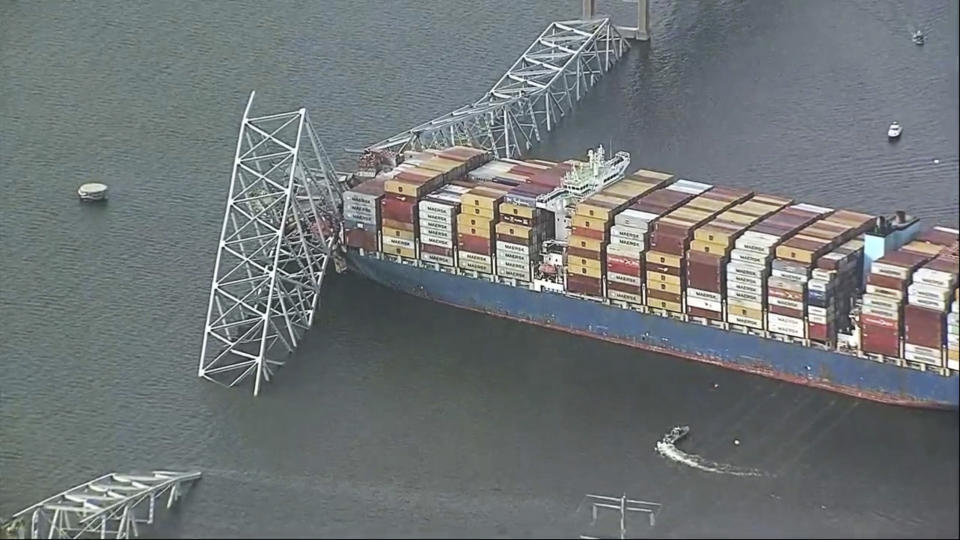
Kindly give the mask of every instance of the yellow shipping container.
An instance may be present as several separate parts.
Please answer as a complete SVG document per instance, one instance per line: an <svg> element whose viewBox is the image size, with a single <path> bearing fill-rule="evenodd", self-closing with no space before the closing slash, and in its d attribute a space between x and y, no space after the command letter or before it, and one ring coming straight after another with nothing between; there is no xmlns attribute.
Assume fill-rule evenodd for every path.
<svg viewBox="0 0 960 540"><path fill-rule="evenodd" d="M777 258L804 263L812 263L814 259L818 256L819 251L814 251L793 247L781 245L777 247L776 254Z"/></svg>
<svg viewBox="0 0 960 540"><path fill-rule="evenodd" d="M683 288L680 284L661 281L648 281L647 286L648 290L653 289L674 294L683 294ZM672 278L677 276L668 276Z"/></svg>
<svg viewBox="0 0 960 540"><path fill-rule="evenodd" d="M650 263L659 264L680 268L682 259L681 257L675 255L653 251L647 251L645 255L645 260Z"/></svg>
<svg viewBox="0 0 960 540"><path fill-rule="evenodd" d="M444 173L447 173L463 166L462 162L440 157L434 157L422 163L421 167L432 170Z"/></svg>
<svg viewBox="0 0 960 540"><path fill-rule="evenodd" d="M693 240L691 242L689 250L694 251L719 255L727 255L732 249L732 245L728 244L721 244L703 241L704 240Z"/></svg>
<svg viewBox="0 0 960 540"><path fill-rule="evenodd" d="M575 214L572 220L572 225L575 227L581 227L593 230L602 231L606 231L610 222L598 218Z"/></svg>
<svg viewBox="0 0 960 540"><path fill-rule="evenodd" d="M603 240L594 239L581 236L571 235L568 239L568 246L581 249L586 249L594 251L602 251L604 244Z"/></svg>
<svg viewBox="0 0 960 540"><path fill-rule="evenodd" d="M587 258L583 257L566 255L566 264L569 266L588 267L589 268L602 269L602 261L598 259Z"/></svg>
<svg viewBox="0 0 960 540"><path fill-rule="evenodd" d="M498 217L496 210L473 205L461 205L460 211L460 215L466 215L484 217L492 220Z"/></svg>
<svg viewBox="0 0 960 540"><path fill-rule="evenodd" d="M494 222L493 217L483 216L478 216L461 213L457 215L458 227L484 227L488 226L491 227Z"/></svg>
<svg viewBox="0 0 960 540"><path fill-rule="evenodd" d="M674 174L657 171L644 169L638 169L628 175L628 178L638 180L649 182L659 186L671 181L675 178Z"/></svg>
<svg viewBox="0 0 960 540"><path fill-rule="evenodd" d="M914 240L905 245L900 249L933 255L937 255L943 248L943 246L922 241Z"/></svg>
<svg viewBox="0 0 960 540"><path fill-rule="evenodd" d="M499 208L501 214L511 215L529 219L533 219L535 208L508 203L500 203Z"/></svg>
<svg viewBox="0 0 960 540"><path fill-rule="evenodd" d="M614 184L604 189L602 192L634 199L650 190L651 186L649 183L639 182L625 178Z"/></svg>
<svg viewBox="0 0 960 540"><path fill-rule="evenodd" d="M727 309L728 314L760 320L764 320L764 310L760 309L748 308L743 306L732 304L728 304Z"/></svg>
<svg viewBox="0 0 960 540"><path fill-rule="evenodd" d="M729 225L721 223L712 222L698 228L694 232L694 241L698 240L704 242L714 243L722 245L729 245L733 243L733 237L742 231L746 227L742 226Z"/></svg>
<svg viewBox="0 0 960 540"><path fill-rule="evenodd" d="M948 349L948 358L949 360L953 360L955 361L960 360L960 350L956 349Z"/></svg>
<svg viewBox="0 0 960 540"><path fill-rule="evenodd" d="M458 261L458 267L465 269L475 271L487 274L493 274L493 269L492 264L478 262L460 257Z"/></svg>
<svg viewBox="0 0 960 540"><path fill-rule="evenodd" d="M381 223L382 227L387 227L401 230L414 232L416 228L414 223L408 223L406 222L393 220L385 218L381 218Z"/></svg>
<svg viewBox="0 0 960 540"><path fill-rule="evenodd" d="M506 191L497 189L487 186L483 186L474 188L461 196L461 205L469 205L492 211L496 209Z"/></svg>
<svg viewBox="0 0 960 540"><path fill-rule="evenodd" d="M424 194L427 190L426 183L415 183L397 180L387 180L384 185L385 192L414 197L418 197Z"/></svg>
<svg viewBox="0 0 960 540"><path fill-rule="evenodd" d="M724 209L730 205L730 203L725 201L698 196L687 204L684 208L695 208L704 210L711 215L716 213Z"/></svg>
<svg viewBox="0 0 960 540"><path fill-rule="evenodd" d="M386 237L400 238L406 240L415 240L415 233L412 231L388 227L384 225L382 228L382 234Z"/></svg>
<svg viewBox="0 0 960 540"><path fill-rule="evenodd" d="M648 297L647 301L647 305L650 307L660 309L664 309L668 311L680 313L682 312L682 308L680 303L672 302L660 299Z"/></svg>
<svg viewBox="0 0 960 540"><path fill-rule="evenodd" d="M761 202L772 205L778 208L781 208L793 203L793 199L784 198L779 196L767 194L756 194L752 200L754 201Z"/></svg>
<svg viewBox="0 0 960 540"><path fill-rule="evenodd" d="M574 265L569 265L567 269L568 274L579 275L586 276L599 279L602 278L602 268L594 268L586 266Z"/></svg>
<svg viewBox="0 0 960 540"><path fill-rule="evenodd" d="M395 246L391 246L383 245L383 251L390 254L397 255L408 258L416 258L415 251L414 249L404 248Z"/></svg>
<svg viewBox="0 0 960 540"><path fill-rule="evenodd" d="M743 225L751 225L760 219L758 215L743 213L737 210L728 210L718 215L716 219Z"/></svg>
<svg viewBox="0 0 960 540"><path fill-rule="evenodd" d="M652 271L647 271L646 274L648 287L656 283L664 283L676 285L678 287L681 285L681 277ZM681 291L670 291L678 294Z"/></svg>
<svg viewBox="0 0 960 540"><path fill-rule="evenodd" d="M523 238L530 239L534 229L526 226L505 222L498 222L495 227L495 231L500 234L504 234Z"/></svg>

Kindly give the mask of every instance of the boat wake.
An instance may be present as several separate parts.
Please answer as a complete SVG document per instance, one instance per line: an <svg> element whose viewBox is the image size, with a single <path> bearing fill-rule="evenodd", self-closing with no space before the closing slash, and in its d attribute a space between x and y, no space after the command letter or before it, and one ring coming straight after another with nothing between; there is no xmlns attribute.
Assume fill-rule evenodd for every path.
<svg viewBox="0 0 960 540"><path fill-rule="evenodd" d="M679 426L674 428L663 437L656 445L657 452L662 456L672 461L706 472L736 476L755 477L768 476L763 472L757 469L742 467L710 461L694 454L690 454L676 447L676 443L690 431L688 426Z"/></svg>

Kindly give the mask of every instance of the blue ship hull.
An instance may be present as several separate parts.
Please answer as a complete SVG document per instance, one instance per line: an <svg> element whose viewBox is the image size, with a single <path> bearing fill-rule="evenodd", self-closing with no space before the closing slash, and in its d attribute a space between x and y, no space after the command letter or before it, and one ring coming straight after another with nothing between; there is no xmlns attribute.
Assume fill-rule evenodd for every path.
<svg viewBox="0 0 960 540"><path fill-rule="evenodd" d="M620 308L593 301L547 292L540 292L361 255L351 251L348 256L348 265L359 273L390 288L446 304L577 334L721 366L886 403L928 408L957 409L960 398L960 377L954 372L949 376L881 363L847 354L794 344Z"/></svg>

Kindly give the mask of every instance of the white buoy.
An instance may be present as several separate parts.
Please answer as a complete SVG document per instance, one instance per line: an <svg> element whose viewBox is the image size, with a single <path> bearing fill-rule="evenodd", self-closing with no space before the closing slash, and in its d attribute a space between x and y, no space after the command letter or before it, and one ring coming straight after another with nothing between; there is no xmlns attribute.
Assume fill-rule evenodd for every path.
<svg viewBox="0 0 960 540"><path fill-rule="evenodd" d="M98 201L106 199L108 190L108 186L101 183L88 183L80 186L77 193L81 200L86 201Z"/></svg>
<svg viewBox="0 0 960 540"><path fill-rule="evenodd" d="M934 164L939 164L939 159L936 159L936 157L933 161Z"/></svg>
<svg viewBox="0 0 960 540"><path fill-rule="evenodd" d="M739 446L740 444L740 443L739 439L734 439L733 443L735 446Z"/></svg>
<svg viewBox="0 0 960 540"><path fill-rule="evenodd" d="M715 389L719 387L718 383L714 383L713 386L714 390Z"/></svg>

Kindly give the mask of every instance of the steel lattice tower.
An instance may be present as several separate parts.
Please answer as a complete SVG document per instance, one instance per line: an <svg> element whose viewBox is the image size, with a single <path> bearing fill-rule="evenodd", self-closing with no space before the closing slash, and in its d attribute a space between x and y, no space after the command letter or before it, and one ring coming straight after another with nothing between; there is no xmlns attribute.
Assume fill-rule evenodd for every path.
<svg viewBox="0 0 960 540"><path fill-rule="evenodd" d="M251 375L255 377L253 392L259 394L261 380L270 380L274 367L284 364L277 356L292 354L303 334L311 325L318 305L320 288L330 260L335 254L340 227L341 187L334 169L304 110L258 117L249 116L255 93L251 93L240 128L228 197L215 264L198 373L200 377L233 387Z"/></svg>

